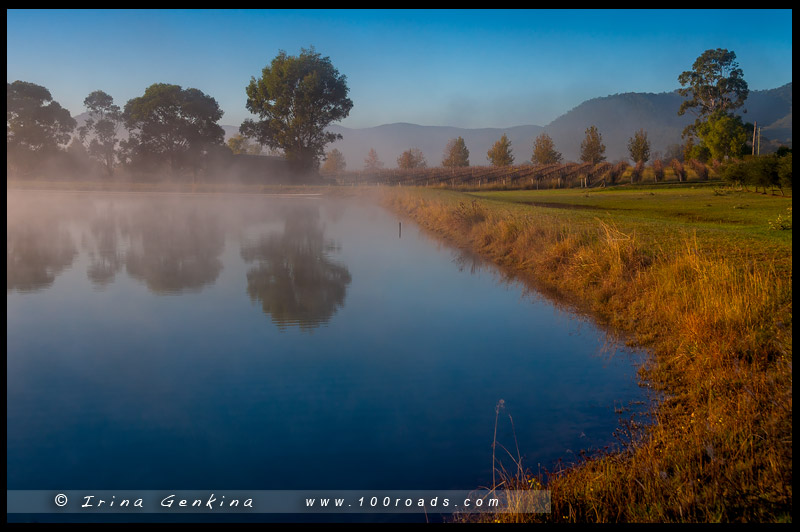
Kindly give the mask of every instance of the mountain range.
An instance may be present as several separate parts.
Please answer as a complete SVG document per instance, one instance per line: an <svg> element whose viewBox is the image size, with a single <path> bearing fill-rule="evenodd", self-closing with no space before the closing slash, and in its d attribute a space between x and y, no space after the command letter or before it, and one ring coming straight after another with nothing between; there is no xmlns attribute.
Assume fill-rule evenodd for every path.
<svg viewBox="0 0 800 532"><path fill-rule="evenodd" d="M462 136L470 153L470 165L488 165L487 151L505 133L511 142L516 165L531 160L533 143L536 137L543 132L551 136L565 161L578 161L580 157L580 146L588 126L595 125L601 133L608 161L628 160L628 141L638 129L645 129L651 144L651 154L664 153L672 144L682 144L681 132L696 118L688 112L683 116L678 116L677 112L684 98L675 91L666 93L623 93L587 100L545 126L525 125L503 128L485 128L473 129L439 126L426 126L404 123L399 123L356 129L335 125L328 128L333 132L341 134L343 138L328 147L342 152L349 170L360 170L370 148L374 148L386 168L396 167L396 158L404 151L413 147L419 148L425 156L429 166L440 166L448 140ZM792 83L775 89L759 91L751 91L740 113L746 123L756 122L762 129L762 152L773 151L780 145L792 146Z"/></svg>

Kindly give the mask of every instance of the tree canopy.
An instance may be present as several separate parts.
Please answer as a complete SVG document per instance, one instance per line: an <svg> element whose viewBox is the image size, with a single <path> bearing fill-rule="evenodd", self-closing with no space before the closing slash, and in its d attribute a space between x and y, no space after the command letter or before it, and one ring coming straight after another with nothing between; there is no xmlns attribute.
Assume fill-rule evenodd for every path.
<svg viewBox="0 0 800 532"><path fill-rule="evenodd" d="M511 143L506 134L503 135L492 147L487 153L487 159L491 162L493 166L508 166L512 165L514 161L514 157L512 152Z"/></svg>
<svg viewBox="0 0 800 532"><path fill-rule="evenodd" d="M45 152L58 150L59 145L67 145L77 122L71 117L69 112L53 99L49 90L42 86L23 81L16 81L7 84L7 150L12 158L18 157L32 163L31 156L40 155Z"/></svg>
<svg viewBox="0 0 800 532"><path fill-rule="evenodd" d="M248 119L241 124L240 131L245 136L256 139L259 143L274 149L282 149L288 161L296 171L302 173L317 170L325 145L341 138L341 135L326 131L327 126L348 116L354 103L347 97L349 91L345 77L332 64L329 57L323 57L312 48L302 49L298 56L290 56L283 50L263 70L260 78L253 77L246 89L248 111L258 116L258 120Z"/></svg>
<svg viewBox="0 0 800 532"><path fill-rule="evenodd" d="M721 161L731 157L739 157L745 151L748 138L748 129L740 117L718 111L709 116L706 120L697 126L696 132L702 141L701 149L705 149L711 159Z"/></svg>
<svg viewBox="0 0 800 532"><path fill-rule="evenodd" d="M117 146L119 142L117 135L122 122L122 112L119 106L114 104L113 98L102 90L97 90L88 95L84 101L84 105L88 111L89 115L83 126L78 129L79 136L82 142L87 143L86 148L89 156L101 162L109 176L113 173L116 162Z"/></svg>
<svg viewBox="0 0 800 532"><path fill-rule="evenodd" d="M596 164L605 160L605 151L606 147L602 142L602 137L595 125L593 125L585 130L585 138L581 144L581 161L589 163Z"/></svg>
<svg viewBox="0 0 800 532"><path fill-rule="evenodd" d="M322 173L334 174L338 174L342 172L346 169L346 162L343 154L338 149L334 148L326 154L324 162L321 169Z"/></svg>
<svg viewBox="0 0 800 532"><path fill-rule="evenodd" d="M555 145L553 140L547 133L542 133L534 140L532 162L535 164L543 165L560 163L562 159L562 154L555 149Z"/></svg>
<svg viewBox="0 0 800 532"><path fill-rule="evenodd" d="M129 100L125 106L123 116L126 127L130 132L128 146L134 153L134 158L168 162L174 171L186 167L196 169L206 152L213 146L223 145L224 131L217 123L221 118L223 113L215 99L194 88L183 89L177 85L157 83L147 88L143 96Z"/></svg>
<svg viewBox="0 0 800 532"><path fill-rule="evenodd" d="M677 79L684 88L678 89L679 94L689 98L682 103L677 114L682 115L691 108L700 118L705 117L719 111L729 113L742 106L749 93L748 85L743 78L743 72L736 61L736 54L732 51L719 48L715 50L708 49L696 59L691 70L682 72Z"/></svg>
<svg viewBox="0 0 800 532"><path fill-rule="evenodd" d="M628 148L631 159L636 163L646 163L650 157L650 143L647 136L647 132L643 129L639 129L628 141Z"/></svg>
<svg viewBox="0 0 800 532"><path fill-rule="evenodd" d="M227 144L233 154L238 155L260 155L262 150L260 145L256 143L252 143L246 138L240 134L237 134L228 139Z"/></svg>
<svg viewBox="0 0 800 532"><path fill-rule="evenodd" d="M427 162L422 152L417 148L412 148L402 153L400 157L398 157L397 162L398 167L402 169L408 169L423 168L427 167Z"/></svg>
<svg viewBox="0 0 800 532"><path fill-rule="evenodd" d="M736 61L736 54L726 49L719 48L707 50L696 59L691 70L682 72L677 79L683 87L677 92L688 99L682 102L677 115L683 115L688 110L692 110L697 117L694 123L689 125L684 131L684 135L690 138L695 135L700 139L701 143L698 149L707 151L712 158L720 160L733 155L738 155L746 141L741 120L734 115L734 111L743 105L749 94L748 84L743 77L743 72Z"/></svg>
<svg viewBox="0 0 800 532"><path fill-rule="evenodd" d="M469 151L466 146L464 139L460 137L453 139L449 141L444 151L444 156L442 162L442 166L451 168L458 167L469 167Z"/></svg>

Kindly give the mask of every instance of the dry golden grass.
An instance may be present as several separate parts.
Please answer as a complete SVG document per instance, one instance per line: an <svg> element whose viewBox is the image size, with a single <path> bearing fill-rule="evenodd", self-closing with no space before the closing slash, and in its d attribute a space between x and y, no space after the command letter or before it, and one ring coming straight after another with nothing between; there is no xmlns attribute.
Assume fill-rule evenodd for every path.
<svg viewBox="0 0 800 532"><path fill-rule="evenodd" d="M503 204L452 193L405 189L389 191L384 203L453 242L475 250L498 263L515 268L546 293L554 294L595 317L601 322L630 334L637 344L651 348L652 357L642 372L643 381L663 394L649 425L629 427L629 441L622 452L598 455L565 470L547 475L547 487L552 493L552 514L511 516L502 519L593 522L748 521L792 521L792 349L791 244L776 251L770 243L760 249L757 242L720 241L689 229L675 229L674 238L664 240L662 233L647 228L621 229L612 218L594 219L564 211ZM520 475L512 474L503 480L508 483Z"/></svg>

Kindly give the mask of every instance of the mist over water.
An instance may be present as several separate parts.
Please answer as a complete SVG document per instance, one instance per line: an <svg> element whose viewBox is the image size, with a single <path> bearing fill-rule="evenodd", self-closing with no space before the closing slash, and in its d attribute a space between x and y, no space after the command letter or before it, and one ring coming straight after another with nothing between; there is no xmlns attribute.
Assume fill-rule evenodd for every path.
<svg viewBox="0 0 800 532"><path fill-rule="evenodd" d="M122 194L9 191L7 202L7 383L8 387L7 482L9 489L363 489L470 489L490 484L495 406L503 398L497 442L515 453L517 444L527 467L549 467L558 459L575 460L577 450L613 444L619 408L645 398L636 381L637 353L604 349L607 335L587 322L561 310L486 265L433 240L397 218L363 198L274 197L234 195Z"/></svg>

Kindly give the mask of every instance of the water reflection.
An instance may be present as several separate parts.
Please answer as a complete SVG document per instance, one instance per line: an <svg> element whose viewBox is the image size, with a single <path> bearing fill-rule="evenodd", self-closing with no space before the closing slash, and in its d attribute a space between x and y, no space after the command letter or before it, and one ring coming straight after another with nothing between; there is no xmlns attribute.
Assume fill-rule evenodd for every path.
<svg viewBox="0 0 800 532"><path fill-rule="evenodd" d="M451 247L434 245L413 226L404 227L400 240L397 218L354 198L318 199L150 194L20 194L8 202L8 341L7 484L11 490L77 485L108 489L147 489L154 486L210 486L221 489L466 489L492 481L492 441L521 453L527 464L545 466L571 449L605 446L619 422L614 406L641 397L634 368L622 357L596 357L603 336L540 299L534 301L492 269L482 270L475 256L459 256L454 267ZM497 421L495 406L502 397L517 426ZM17 291L30 286L50 286L34 294Z"/></svg>
<svg viewBox="0 0 800 532"><path fill-rule="evenodd" d="M29 219L27 220L13 219L9 217L7 221L7 293L14 290L23 291L34 291L49 287L60 273L71 266L77 254L77 249L68 231L58 225L57 221L51 217Z"/></svg>
<svg viewBox="0 0 800 532"><path fill-rule="evenodd" d="M280 329L292 325L297 325L304 330L310 330L328 321L344 302L347 286L351 281L351 275L346 267L331 260L327 254L336 250L336 245L324 237L324 228L320 221L319 210L316 205L298 205L286 212L285 221L282 233L263 234L254 241L242 243L241 256L246 262L256 264L247 273L247 291L252 301L260 302L263 310Z"/></svg>
<svg viewBox="0 0 800 532"><path fill-rule="evenodd" d="M331 259L330 254L338 248L326 235L318 202L294 202L288 200L249 202L240 198L233 202L176 197L120 198L108 196L44 195L23 194L8 200L7 233L7 290L30 291L44 289L52 285L58 275L70 269L85 267L86 276L95 289L104 289L116 281L121 270L145 285L152 293L160 295L199 291L216 283L224 267L223 256L227 237L234 240L246 265L247 293L280 328L295 326L307 331L327 322L342 307L351 276L347 267ZM325 215L330 220L342 216L341 206L328 206Z"/></svg>
<svg viewBox="0 0 800 532"><path fill-rule="evenodd" d="M150 290L159 294L170 294L198 290L215 282L222 269L221 254L224 248L224 232L215 213L202 211L199 207L187 205L185 209L166 208L162 205L154 205L134 212L128 229L130 242L125 258L126 271L131 277L145 282Z"/></svg>
<svg viewBox="0 0 800 532"><path fill-rule="evenodd" d="M103 288L111 283L124 265L125 261L120 234L120 226L119 215L113 208L109 207L93 217L89 224L88 230L83 234L82 245L87 251L89 258L89 264L87 268L87 276L96 288Z"/></svg>

